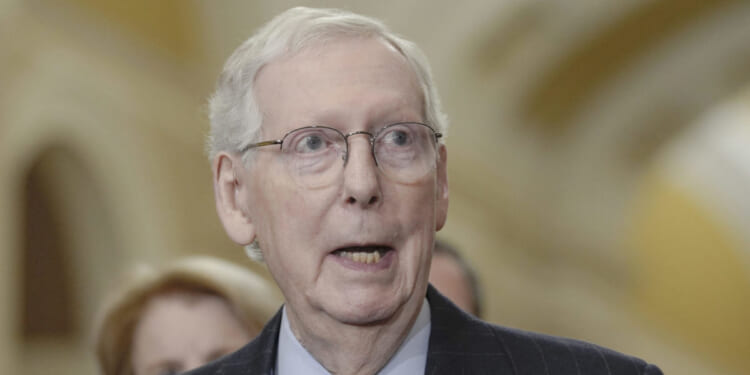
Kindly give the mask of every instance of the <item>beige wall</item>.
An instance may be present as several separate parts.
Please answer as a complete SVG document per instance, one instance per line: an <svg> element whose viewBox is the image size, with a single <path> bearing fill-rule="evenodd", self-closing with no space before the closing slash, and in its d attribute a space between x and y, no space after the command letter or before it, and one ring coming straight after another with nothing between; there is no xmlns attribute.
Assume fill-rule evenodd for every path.
<svg viewBox="0 0 750 375"><path fill-rule="evenodd" d="M418 1L388 1L352 4L343 0L310 2L317 5L346 7L382 18L397 31L421 45L430 59L452 125L448 137L451 202L448 224L439 235L458 245L478 268L485 287L488 321L590 340L647 358L673 374L744 373L750 366L744 341L750 291L749 238L735 234L747 219L713 200L728 186L747 186L749 180L706 177L713 189L686 188L674 160L709 157L690 146L677 157L668 151L723 103L749 103L742 89L750 86L750 6L740 1L684 2L674 0L622 2L572 2ZM297 1L226 2L166 1L107 2L76 0L65 2L0 0L0 243L0 373L94 373L94 366L87 348L89 321L101 298L131 262L157 261L185 254L208 253L251 264L225 236L214 214L209 166L202 153L207 124L204 101L227 55L263 21ZM28 173L34 170L56 212L72 288L77 325L74 334L40 340L24 339L21 333L25 195ZM750 175L742 153L731 154L741 176ZM750 123L750 114L736 104L734 121Z"/></svg>

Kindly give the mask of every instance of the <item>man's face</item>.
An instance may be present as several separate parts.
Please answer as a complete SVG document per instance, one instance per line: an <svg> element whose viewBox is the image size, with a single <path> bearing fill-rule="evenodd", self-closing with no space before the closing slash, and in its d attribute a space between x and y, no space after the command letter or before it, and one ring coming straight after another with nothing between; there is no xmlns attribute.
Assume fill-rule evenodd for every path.
<svg viewBox="0 0 750 375"><path fill-rule="evenodd" d="M374 161L367 135L354 135L349 138L349 154L346 164L341 160L342 176L337 182L321 188L305 188L295 181L285 168L283 157L278 147L255 148L251 166L240 173L239 204L244 207L262 248L267 265L286 297L291 314L309 322L322 317L350 324L387 322L409 306L414 310L419 306L426 290L434 233L444 224L448 201L444 146L438 146L436 167L422 178L408 184L395 182L384 175ZM379 39L342 39L310 47L295 55L275 61L265 66L256 78L256 97L263 114L262 139L280 139L291 130L308 125L325 125L346 133L357 131L375 132L386 125L399 122L424 122L423 99L415 74L400 54ZM372 263L376 257L373 250L378 250L379 261ZM357 261L358 256L371 262Z"/></svg>

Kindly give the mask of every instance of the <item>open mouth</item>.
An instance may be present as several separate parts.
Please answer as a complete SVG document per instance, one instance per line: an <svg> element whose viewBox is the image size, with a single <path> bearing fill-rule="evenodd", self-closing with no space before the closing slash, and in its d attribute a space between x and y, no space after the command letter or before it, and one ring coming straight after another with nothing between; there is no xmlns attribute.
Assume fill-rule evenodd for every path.
<svg viewBox="0 0 750 375"><path fill-rule="evenodd" d="M384 257L386 253L393 250L392 248L383 246L359 246L355 247L349 247L338 249L332 253L356 262L366 264L372 264L377 263Z"/></svg>

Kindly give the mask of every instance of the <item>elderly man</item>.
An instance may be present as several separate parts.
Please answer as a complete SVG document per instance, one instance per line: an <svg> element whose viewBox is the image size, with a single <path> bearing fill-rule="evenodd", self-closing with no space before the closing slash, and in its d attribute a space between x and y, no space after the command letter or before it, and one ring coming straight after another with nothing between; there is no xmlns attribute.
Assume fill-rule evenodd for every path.
<svg viewBox="0 0 750 375"><path fill-rule="evenodd" d="M343 11L294 8L274 18L234 52L227 62L211 102L211 155L218 214L229 236L256 257L262 256L287 301L256 340L234 353L191 373L196 374L543 374L660 374L658 368L637 359L585 343L493 326L466 315L427 284L435 233L445 224L448 205L445 146L440 141L446 125L425 58L413 44L392 34L379 21Z"/></svg>

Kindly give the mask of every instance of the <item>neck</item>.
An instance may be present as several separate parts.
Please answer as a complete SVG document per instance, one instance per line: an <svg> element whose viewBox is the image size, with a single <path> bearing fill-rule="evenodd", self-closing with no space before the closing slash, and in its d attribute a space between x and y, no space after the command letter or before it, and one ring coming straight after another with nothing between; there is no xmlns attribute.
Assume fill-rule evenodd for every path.
<svg viewBox="0 0 750 375"><path fill-rule="evenodd" d="M292 332L305 349L324 367L333 374L359 374L366 375L375 374L387 364L405 340L418 316L424 299L420 299L417 303L404 305L400 311L387 321L364 325L355 325L342 323L327 316L315 321L314 324L305 324L293 310L288 305L286 310Z"/></svg>

